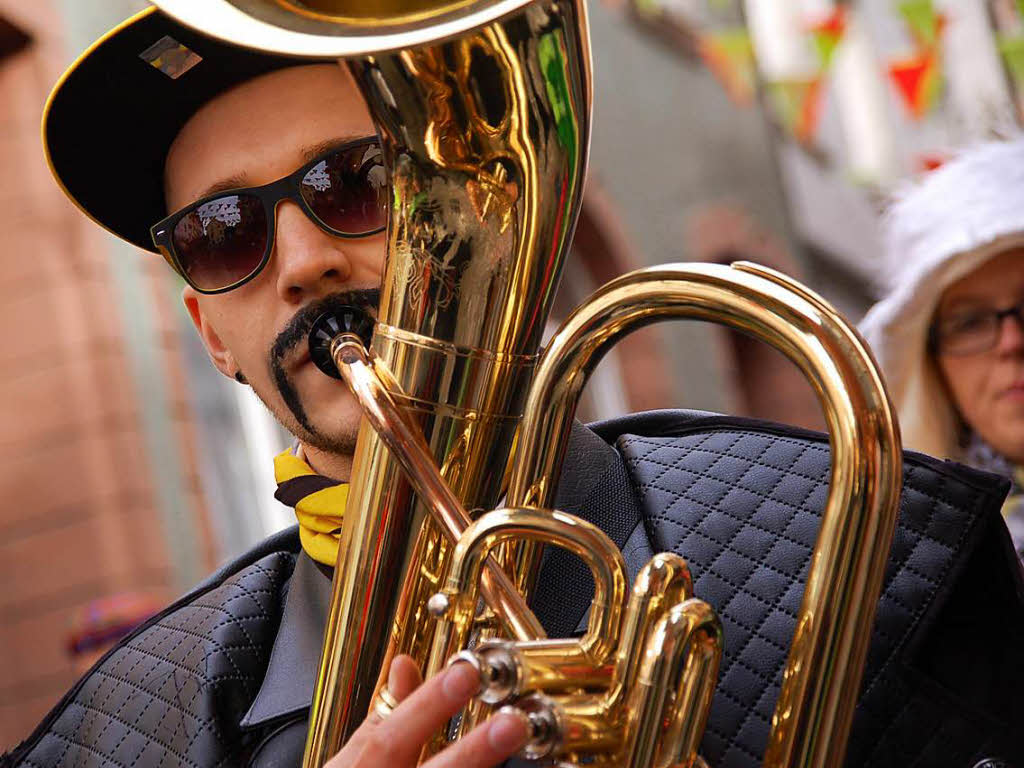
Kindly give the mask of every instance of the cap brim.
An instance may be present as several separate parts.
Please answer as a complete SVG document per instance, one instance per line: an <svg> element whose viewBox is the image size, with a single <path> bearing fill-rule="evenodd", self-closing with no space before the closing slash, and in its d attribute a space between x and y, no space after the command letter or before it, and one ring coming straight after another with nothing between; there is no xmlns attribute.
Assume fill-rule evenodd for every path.
<svg viewBox="0 0 1024 768"><path fill-rule="evenodd" d="M152 7L127 20L95 43L73 63L56 85L46 105L42 125L43 142L51 171L70 199L92 219L116 235L145 250L154 251L148 229L166 215L163 186L164 163L171 144L189 118L208 101L239 83L278 69L310 61L250 51L193 32ZM154 57L154 49L171 54Z"/></svg>

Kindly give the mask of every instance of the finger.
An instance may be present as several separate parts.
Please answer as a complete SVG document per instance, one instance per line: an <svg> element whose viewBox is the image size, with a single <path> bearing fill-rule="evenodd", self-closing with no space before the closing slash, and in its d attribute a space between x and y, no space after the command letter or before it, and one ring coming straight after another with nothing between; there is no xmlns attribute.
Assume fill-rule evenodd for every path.
<svg viewBox="0 0 1024 768"><path fill-rule="evenodd" d="M353 735L352 739L356 739L365 727L374 727L383 721L389 712L416 689L423 681L417 664L409 655L401 655L394 658L389 668L387 685L376 697L361 727ZM383 714L377 709L377 697L390 704L390 708L386 708Z"/></svg>
<svg viewBox="0 0 1024 768"><path fill-rule="evenodd" d="M389 669L388 688L395 699L400 702L407 698L422 682L420 671L415 661L409 655L400 655L394 659Z"/></svg>
<svg viewBox="0 0 1024 768"><path fill-rule="evenodd" d="M387 687L393 698L400 702L409 696L421 683L421 677L419 669L414 660L408 655L399 655L393 660L389 668L388 682ZM343 753L359 754L370 732L386 719L372 706L364 721L352 735L346 743Z"/></svg>
<svg viewBox="0 0 1024 768"><path fill-rule="evenodd" d="M501 711L473 730L463 738L436 755L420 767L423 768L492 768L515 754L525 744L527 737L527 725L525 716L505 711Z"/></svg>
<svg viewBox="0 0 1024 768"><path fill-rule="evenodd" d="M394 657L388 670L387 679L387 688L393 698L399 702L415 690L421 683L420 668L416 666L412 656L401 655ZM371 707L366 719L355 730L346 742L343 752L334 757L336 762L343 754L358 754L371 731L385 721L375 707ZM324 768L333 768L333 761Z"/></svg>
<svg viewBox="0 0 1024 768"><path fill-rule="evenodd" d="M373 727L363 750L372 748L385 751L388 765L401 765L412 764L429 738L465 706L480 687L479 672L468 663L459 662L427 681L406 697L387 719Z"/></svg>

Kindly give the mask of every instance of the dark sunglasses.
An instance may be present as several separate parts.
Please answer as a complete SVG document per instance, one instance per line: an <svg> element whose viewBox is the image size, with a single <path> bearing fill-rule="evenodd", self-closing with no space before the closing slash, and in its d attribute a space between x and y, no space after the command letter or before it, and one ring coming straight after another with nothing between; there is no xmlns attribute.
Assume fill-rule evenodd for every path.
<svg viewBox="0 0 1024 768"><path fill-rule="evenodd" d="M155 246L194 289L203 294L222 293L241 286L259 274L268 262L274 246L277 207L284 199L294 202L325 232L343 238L360 238L380 232L386 226L387 180L380 147L374 136L341 145L318 157L282 179L263 186L225 191L205 197L172 214L152 227L151 233Z"/></svg>

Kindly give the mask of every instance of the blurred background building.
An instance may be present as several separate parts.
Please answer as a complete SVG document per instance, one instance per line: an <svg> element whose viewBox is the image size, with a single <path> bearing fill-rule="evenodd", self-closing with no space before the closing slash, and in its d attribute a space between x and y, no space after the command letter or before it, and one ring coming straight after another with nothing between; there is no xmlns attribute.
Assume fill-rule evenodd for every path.
<svg viewBox="0 0 1024 768"><path fill-rule="evenodd" d="M22 739L82 670L83 638L99 638L168 601L221 562L292 521L291 512L274 501L271 458L288 440L248 391L215 374L180 307L180 286L162 263L103 234L69 204L49 176L37 130L47 92L73 57L107 29L143 6L142 0L0 0L0 225L0 295L3 433L0 443L0 584L0 750ZM872 299L879 244L877 213L894 184L938 166L960 146L1018 130L1024 94L1024 4L1010 0L746 0L590 0L596 94L591 178L584 213L556 312L563 314L595 287L628 269L673 260L758 260L801 278L857 320ZM744 414L811 426L821 425L811 390L778 355L734 334L696 323L646 328L605 361L587 396L587 419L643 408L681 406Z"/></svg>

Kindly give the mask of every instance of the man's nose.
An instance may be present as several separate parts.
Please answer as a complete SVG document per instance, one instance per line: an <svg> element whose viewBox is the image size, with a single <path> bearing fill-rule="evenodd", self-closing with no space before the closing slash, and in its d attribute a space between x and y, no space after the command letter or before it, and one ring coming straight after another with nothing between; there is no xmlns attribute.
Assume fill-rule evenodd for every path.
<svg viewBox="0 0 1024 768"><path fill-rule="evenodd" d="M287 301L296 304L334 292L346 284L352 277L352 264L345 248L346 241L326 233L315 224L296 203L287 201L278 206L274 250L274 258L277 264L277 289L280 296Z"/></svg>

